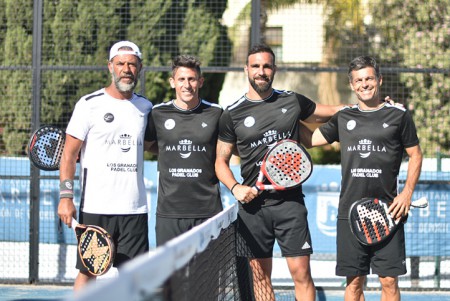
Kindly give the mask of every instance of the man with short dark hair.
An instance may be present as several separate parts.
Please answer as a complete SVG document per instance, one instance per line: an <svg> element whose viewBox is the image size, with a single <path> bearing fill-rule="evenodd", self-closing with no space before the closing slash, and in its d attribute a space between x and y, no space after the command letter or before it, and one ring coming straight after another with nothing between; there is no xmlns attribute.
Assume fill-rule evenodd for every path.
<svg viewBox="0 0 450 301"><path fill-rule="evenodd" d="M249 91L235 102L226 108L221 118L217 148L216 173L220 180L232 193L239 202L238 239L242 239L247 248L240 256L249 258L253 274L255 300L275 300L271 281L273 247L276 239L287 262L295 287L296 300L315 300L316 293L310 270L310 256L313 250L307 219L307 212L301 186L295 189L280 191L266 191L260 192L253 188L259 173L261 162L268 149L279 140L286 139L299 140L299 120L316 123L328 120L341 106L328 106L315 103L303 95L294 92L278 90L271 87L276 71L275 56L271 48L265 45L256 45L249 50L244 70L249 82ZM237 148L241 161L242 184L236 180L229 166L231 156Z"/></svg>
<svg viewBox="0 0 450 301"><path fill-rule="evenodd" d="M188 55L179 55L172 61L172 75L169 80L171 87L175 90L176 98L167 102L156 105L150 114L146 136L149 146L156 142L158 149L158 170L159 174L158 195L156 218L156 242L158 246L202 223L207 219L222 211L219 182L215 174L214 165L215 161L219 119L222 113L222 108L199 97L199 91L204 81L200 67L200 62L196 57Z"/></svg>
<svg viewBox="0 0 450 301"><path fill-rule="evenodd" d="M302 142L308 147L340 142L342 171L342 177L337 226L337 256L336 275L347 277L347 285L345 293L345 300L364 300L363 288L365 280L371 269L373 273L379 275L381 286L381 300L400 301L400 290L398 286L398 276L406 273L406 263L404 229L402 222L394 235L386 241L376 246L365 246L358 242L352 233L348 221L350 207L356 201L365 197L375 197L393 202L389 209L395 219L408 214L413 193L421 172L422 154L414 123L410 114L405 108L384 102L381 97L382 76L377 61L372 57L362 56L354 59L349 65L348 75L350 86L358 98L358 104L343 108L325 124L308 135L306 127L302 128ZM409 156L407 176L403 190L398 194L398 176L404 151ZM359 170L370 170L371 173L357 172Z"/></svg>

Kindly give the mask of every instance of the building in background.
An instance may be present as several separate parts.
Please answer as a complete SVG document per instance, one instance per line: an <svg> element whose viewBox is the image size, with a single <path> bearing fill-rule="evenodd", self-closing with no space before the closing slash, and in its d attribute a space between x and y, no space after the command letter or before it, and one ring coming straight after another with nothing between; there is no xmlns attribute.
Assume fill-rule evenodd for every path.
<svg viewBox="0 0 450 301"><path fill-rule="evenodd" d="M267 18L262 17L260 22L265 22L262 32L265 42L274 50L279 70L275 78L273 87L299 92L318 102L329 104L352 102L352 94L348 86L347 77L345 73L303 71L307 68L318 67L328 61L325 51L324 6L319 4L302 4L298 3L290 6L271 10L267 12ZM234 46L233 56L231 62L232 66L243 67L238 72L228 72L218 102L224 107L232 103L245 93L247 88L247 82L243 69L250 44L250 1L243 1L235 2L231 1L223 16L222 23L228 27Z"/></svg>

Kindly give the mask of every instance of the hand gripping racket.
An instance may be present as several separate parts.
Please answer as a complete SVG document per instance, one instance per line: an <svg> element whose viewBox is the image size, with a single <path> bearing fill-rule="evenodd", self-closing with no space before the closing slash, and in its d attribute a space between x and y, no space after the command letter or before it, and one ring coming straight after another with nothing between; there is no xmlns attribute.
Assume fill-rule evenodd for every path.
<svg viewBox="0 0 450 301"><path fill-rule="evenodd" d="M28 146L28 155L30 160L33 165L42 170L51 171L58 170L59 168L61 158L63 151L65 140L65 132L57 127L46 125L36 130L31 137Z"/></svg>
<svg viewBox="0 0 450 301"><path fill-rule="evenodd" d="M407 216L394 220L388 212L389 204L387 201L375 198L364 198L352 204L349 214L349 221L350 227L357 240L362 244L368 246L377 244L383 242L395 233L400 223L406 221ZM411 207L420 208L424 208L428 206L428 201L426 197L423 197L415 201L411 202Z"/></svg>
<svg viewBox="0 0 450 301"><path fill-rule="evenodd" d="M72 217L72 228L74 229L78 242L78 251L83 264L91 275L98 276L105 274L110 268L114 262L115 250L115 245L110 235L102 228L97 226L80 224L74 219Z"/></svg>
<svg viewBox="0 0 450 301"><path fill-rule="evenodd" d="M304 148L297 142L293 140L286 139L278 142L267 152L263 160L255 186L257 190L281 190L290 189L298 186L308 179L312 172L313 166L310 156ZM263 184L266 178L271 184Z"/></svg>

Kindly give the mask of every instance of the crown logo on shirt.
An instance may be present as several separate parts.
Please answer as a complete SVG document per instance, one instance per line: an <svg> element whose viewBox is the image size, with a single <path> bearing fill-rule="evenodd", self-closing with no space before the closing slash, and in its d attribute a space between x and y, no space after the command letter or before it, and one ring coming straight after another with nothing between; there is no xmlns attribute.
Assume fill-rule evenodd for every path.
<svg viewBox="0 0 450 301"><path fill-rule="evenodd" d="M372 143L372 141L368 139L363 139L359 141L359 144L366 145L371 145Z"/></svg>
<svg viewBox="0 0 450 301"><path fill-rule="evenodd" d="M131 135L127 134L122 134L121 136L120 134L120 139L130 139L131 137Z"/></svg>
<svg viewBox="0 0 450 301"><path fill-rule="evenodd" d="M266 137L273 136L277 134L277 131L275 130L270 130L268 131L263 134L265 138Z"/></svg>
<svg viewBox="0 0 450 301"><path fill-rule="evenodd" d="M180 140L179 143L181 145L191 145L192 143L192 141L187 139L182 139L184 140Z"/></svg>

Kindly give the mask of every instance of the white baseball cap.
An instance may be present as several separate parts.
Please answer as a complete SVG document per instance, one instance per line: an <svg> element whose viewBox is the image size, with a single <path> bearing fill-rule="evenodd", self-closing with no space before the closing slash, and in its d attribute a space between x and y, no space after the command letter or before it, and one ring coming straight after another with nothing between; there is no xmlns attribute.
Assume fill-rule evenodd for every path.
<svg viewBox="0 0 450 301"><path fill-rule="evenodd" d="M129 54L137 56L140 59L142 59L142 54L140 51L138 46L132 42L128 41L121 41L116 43L111 47L110 51L109 60L111 60L116 56L120 54ZM123 47L128 47L132 49L133 50L118 50Z"/></svg>

